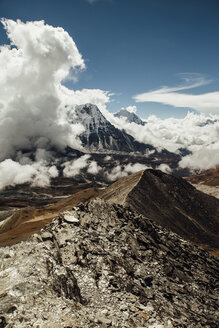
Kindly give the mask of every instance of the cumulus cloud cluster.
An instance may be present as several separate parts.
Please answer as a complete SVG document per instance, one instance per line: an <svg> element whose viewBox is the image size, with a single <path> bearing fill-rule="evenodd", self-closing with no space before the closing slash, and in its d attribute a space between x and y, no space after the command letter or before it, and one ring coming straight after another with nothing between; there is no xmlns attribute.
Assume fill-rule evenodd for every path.
<svg viewBox="0 0 219 328"><path fill-rule="evenodd" d="M110 172L106 172L106 177L107 177L109 181L115 181L120 178L124 177L128 175L142 170L150 169L153 167L144 164L138 163L130 164L130 163L126 165L118 165L113 168ZM167 164L160 164L155 168L169 174L173 171L172 170Z"/></svg>
<svg viewBox="0 0 219 328"><path fill-rule="evenodd" d="M98 173L101 169L101 168L93 159L91 162L90 158L91 156L87 154L86 154L72 161L68 161L62 164L63 168L64 167L63 171L63 175L66 177L73 177L80 174L81 170L85 168L87 168L87 172L94 175Z"/></svg>
<svg viewBox="0 0 219 328"><path fill-rule="evenodd" d="M0 190L9 185L13 185L20 184L32 181L32 186L39 186L43 187L49 184L50 178L54 178L58 176L58 172L56 166L50 166L49 168L41 163L26 164L22 165L21 164L10 159L6 159L6 160L0 163Z"/></svg>
<svg viewBox="0 0 219 328"><path fill-rule="evenodd" d="M219 142L212 143L214 144L209 145L202 149L200 149L194 152L190 155L183 157L179 164L180 167L185 168L189 168L192 170L200 170L198 171L206 170L219 165Z"/></svg>
<svg viewBox="0 0 219 328"><path fill-rule="evenodd" d="M85 68L84 62L72 38L61 28L55 28L48 25L45 25L43 21L37 22L29 22L25 24L20 21L2 20L4 26L11 41L11 47L4 46L0 48L0 70L1 74L0 85L0 105L1 109L0 114L0 146L1 150L0 159L2 160L7 157L14 157L16 149L28 149L49 148L52 146L62 149L67 145L75 146L79 146L76 136L72 138L75 134L74 127L66 124L62 119L63 114L61 110L60 91L61 81L68 76L70 68Z"/></svg>
<svg viewBox="0 0 219 328"><path fill-rule="evenodd" d="M118 179L126 176L132 173L134 173L138 171L150 168L152 168L148 166L143 164L137 163L134 164L120 165L115 166L111 171L106 173L107 179L110 181L114 181Z"/></svg>
<svg viewBox="0 0 219 328"><path fill-rule="evenodd" d="M185 118L181 119L173 118L161 119L154 115L149 116L144 127L133 123L129 123L121 119L117 118L113 120L114 124L119 128L122 128L140 142L153 145L155 147L159 150L166 149L177 154L181 153L181 149L186 149L193 154L185 157L180 163L180 167L188 167L192 169L205 169L219 165L218 155L219 153L219 115L213 114L197 114L189 112L188 113Z"/></svg>

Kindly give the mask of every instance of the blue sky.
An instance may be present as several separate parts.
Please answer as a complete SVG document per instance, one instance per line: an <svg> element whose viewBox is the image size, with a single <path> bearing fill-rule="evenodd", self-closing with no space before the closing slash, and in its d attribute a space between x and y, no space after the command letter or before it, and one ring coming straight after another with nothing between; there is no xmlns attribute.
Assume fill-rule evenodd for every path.
<svg viewBox="0 0 219 328"><path fill-rule="evenodd" d="M44 20L47 24L63 27L73 38L86 63L87 69L80 75L77 83L69 82L67 86L74 89L91 88L97 88L114 92L113 101L107 106L113 112L130 105L136 105L140 116L145 118L150 114L154 114L160 117L184 117L188 110L183 107L176 108L172 106L157 102L135 102L133 96L154 90L158 90L163 86L173 87L196 84L194 80L201 81L196 88L190 88L182 87L183 93L192 94L212 93L219 90L219 67L218 63L219 53L219 0L98 0L94 1L82 0L40 0L36 1L24 0L0 0L0 16L13 19L30 20ZM0 33L0 44L9 43L2 27ZM182 77L187 79L183 82Z"/></svg>

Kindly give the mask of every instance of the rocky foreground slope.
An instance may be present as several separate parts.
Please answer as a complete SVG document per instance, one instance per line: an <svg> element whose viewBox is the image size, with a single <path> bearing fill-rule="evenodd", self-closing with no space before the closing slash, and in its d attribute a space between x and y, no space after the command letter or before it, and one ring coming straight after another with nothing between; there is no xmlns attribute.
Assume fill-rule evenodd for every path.
<svg viewBox="0 0 219 328"><path fill-rule="evenodd" d="M131 210L118 205L110 205L99 199L77 206L71 211L62 213L46 226L38 234L34 234L29 240L9 247L0 248L0 327L38 327L42 328L57 327L89 328L94 327L122 327L171 328L175 327L188 328L218 328L218 310L216 284L218 276L217 268L218 260L202 250L192 246L174 234L155 226L151 221Z"/></svg>

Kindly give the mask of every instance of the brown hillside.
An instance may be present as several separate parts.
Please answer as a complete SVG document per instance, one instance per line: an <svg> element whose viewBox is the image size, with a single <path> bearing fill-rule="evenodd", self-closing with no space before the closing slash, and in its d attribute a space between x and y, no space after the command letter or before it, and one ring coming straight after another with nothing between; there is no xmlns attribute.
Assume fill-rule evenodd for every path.
<svg viewBox="0 0 219 328"><path fill-rule="evenodd" d="M36 232L37 232L44 226L53 220L60 212L64 210L68 210L77 205L78 203L86 201L97 196L98 192L95 188L91 188L80 191L69 197L61 200L53 205L46 206L39 208L27 208L17 211L7 219L0 223L0 246L11 245L20 241L25 240L31 235Z"/></svg>
<svg viewBox="0 0 219 328"><path fill-rule="evenodd" d="M186 180L194 184L204 184L210 186L219 186L219 166L215 167L217 168L213 168L202 172L196 175L189 177L186 178Z"/></svg>

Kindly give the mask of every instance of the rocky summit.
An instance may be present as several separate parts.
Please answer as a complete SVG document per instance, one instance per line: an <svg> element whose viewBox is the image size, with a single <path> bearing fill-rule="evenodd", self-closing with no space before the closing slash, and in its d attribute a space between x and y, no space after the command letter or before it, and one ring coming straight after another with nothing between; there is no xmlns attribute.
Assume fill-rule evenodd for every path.
<svg viewBox="0 0 219 328"><path fill-rule="evenodd" d="M9 247L0 248L1 263L0 284L0 327L14 327L18 328L33 327L47 328L51 327L80 328L105 327L171 328L175 327L188 328L218 328L218 314L217 293L216 289L218 260L203 250L191 245L175 234L157 226L153 222L129 208L125 208L121 205L109 204L102 200L97 198L88 202L82 203L70 210L61 213L38 233L31 236L28 240Z"/></svg>

